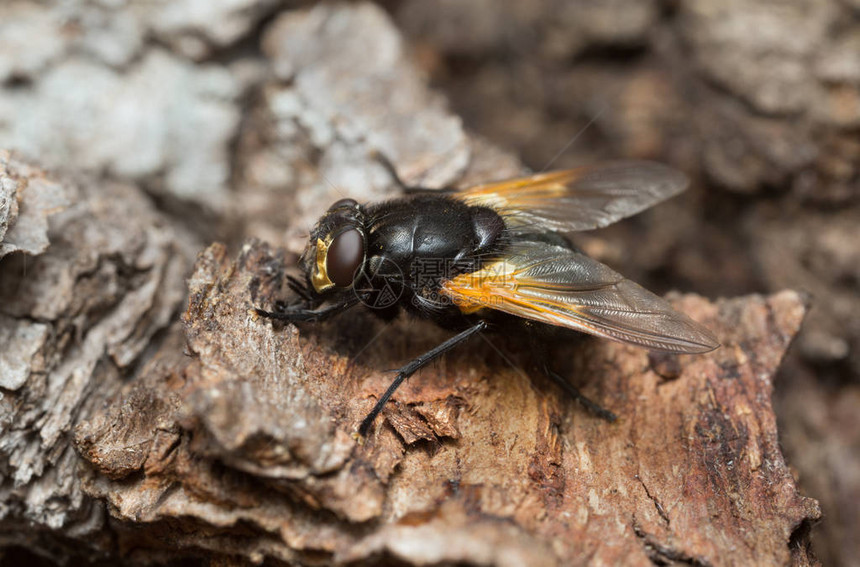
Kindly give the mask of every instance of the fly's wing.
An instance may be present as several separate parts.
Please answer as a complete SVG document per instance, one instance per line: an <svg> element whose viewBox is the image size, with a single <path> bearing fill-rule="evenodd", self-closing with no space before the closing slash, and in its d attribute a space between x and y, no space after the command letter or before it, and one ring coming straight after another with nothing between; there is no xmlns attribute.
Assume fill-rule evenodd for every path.
<svg viewBox="0 0 860 567"><path fill-rule="evenodd" d="M442 290L465 314L488 308L553 325L565 327L603 337L652 349L677 353L703 353L717 348L720 344L709 331L672 307L669 303L584 254L559 246L538 242L524 242L516 243L505 257L486 265L478 271L460 275L443 283Z"/></svg>
<svg viewBox="0 0 860 567"><path fill-rule="evenodd" d="M495 183L483 184L457 192L453 196L469 204L491 207L500 213L514 232L522 227L524 231L547 230L562 233L587 230L604 227L626 217L631 216L685 190L688 184L686 176L677 170L658 163L646 161L619 161L542 174Z"/></svg>

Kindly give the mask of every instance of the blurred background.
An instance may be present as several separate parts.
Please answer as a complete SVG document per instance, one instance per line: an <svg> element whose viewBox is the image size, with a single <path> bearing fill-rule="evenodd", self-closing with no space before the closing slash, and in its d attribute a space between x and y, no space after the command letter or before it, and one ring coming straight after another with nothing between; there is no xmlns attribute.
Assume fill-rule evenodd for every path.
<svg viewBox="0 0 860 567"><path fill-rule="evenodd" d="M820 500L825 517L812 533L815 551L825 565L860 565L860 173L860 2L856 0L395 0L322 4L273 0L73 0L50 2L7 0L0 4L0 145L51 169L135 184L199 247L215 239L236 246L252 235L299 252L309 223L342 192L363 201L394 194L390 179L369 153L383 150L407 179L429 185L489 180L529 170L557 169L625 157L656 159L673 165L692 177L691 189L683 196L606 230L580 235L579 246L626 275L661 294L674 289L714 298L795 289L808 293L810 313L777 378L775 397L783 448L804 492ZM331 52L310 47L316 33L335 38Z"/></svg>

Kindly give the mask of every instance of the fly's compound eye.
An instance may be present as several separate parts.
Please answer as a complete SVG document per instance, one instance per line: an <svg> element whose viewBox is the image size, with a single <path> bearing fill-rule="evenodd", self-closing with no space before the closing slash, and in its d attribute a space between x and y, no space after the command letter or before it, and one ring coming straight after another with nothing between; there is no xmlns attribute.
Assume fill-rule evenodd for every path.
<svg viewBox="0 0 860 567"><path fill-rule="evenodd" d="M330 211L344 208L349 209L353 209L358 207L358 203L353 199L348 198L344 198L337 201L332 205L329 208Z"/></svg>
<svg viewBox="0 0 860 567"><path fill-rule="evenodd" d="M345 288L352 284L354 275L364 259L364 237L358 229L349 229L335 237L329 246L326 256L326 270L329 280L339 287Z"/></svg>

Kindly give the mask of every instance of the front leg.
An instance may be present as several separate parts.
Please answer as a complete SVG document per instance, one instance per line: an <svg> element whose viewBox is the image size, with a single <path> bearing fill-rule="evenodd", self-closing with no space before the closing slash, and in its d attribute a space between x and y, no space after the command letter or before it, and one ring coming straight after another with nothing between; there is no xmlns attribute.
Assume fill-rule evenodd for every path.
<svg viewBox="0 0 860 567"><path fill-rule="evenodd" d="M328 306L318 309L289 309L282 311L269 311L259 308L255 308L255 312L259 315L267 318L292 322L317 322L325 320L337 314L344 312L359 302L361 298L356 294L351 294L344 297L339 301Z"/></svg>

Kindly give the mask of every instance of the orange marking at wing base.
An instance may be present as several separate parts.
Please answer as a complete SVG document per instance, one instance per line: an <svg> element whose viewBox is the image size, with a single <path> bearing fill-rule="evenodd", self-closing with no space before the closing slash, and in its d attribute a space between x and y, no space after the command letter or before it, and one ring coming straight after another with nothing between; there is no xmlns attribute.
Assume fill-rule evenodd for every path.
<svg viewBox="0 0 860 567"><path fill-rule="evenodd" d="M522 282L517 281L517 275L522 273L522 269L509 262L501 260L475 272L460 275L443 283L441 291L450 298L463 314L473 314L483 309L492 309L553 325L595 332L600 331L574 316L576 312L568 305L554 305L544 297L538 302L517 292ZM571 317L564 314L565 310L571 312Z"/></svg>

